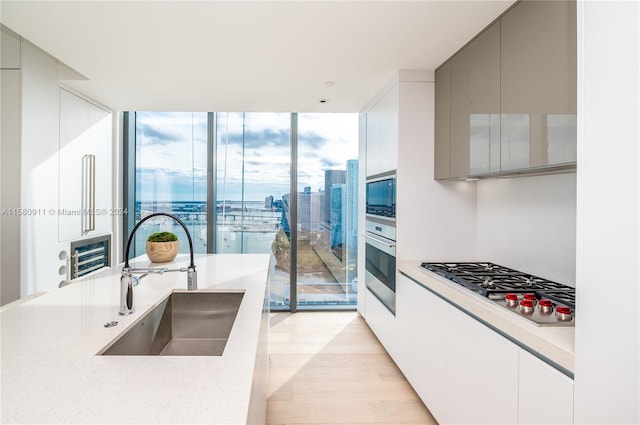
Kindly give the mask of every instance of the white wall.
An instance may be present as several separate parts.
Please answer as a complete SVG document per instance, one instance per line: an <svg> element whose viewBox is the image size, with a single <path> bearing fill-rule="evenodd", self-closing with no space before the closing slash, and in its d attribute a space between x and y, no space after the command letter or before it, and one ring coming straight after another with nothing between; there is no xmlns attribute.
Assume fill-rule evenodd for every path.
<svg viewBox="0 0 640 425"><path fill-rule="evenodd" d="M563 283L575 286L576 212L576 173L554 175L482 180L477 182L477 255L479 259L490 261Z"/></svg>
<svg viewBox="0 0 640 425"><path fill-rule="evenodd" d="M22 145L21 207L44 212L37 215L23 217L21 221L21 296L25 296L37 291L57 288L59 263L58 256L58 219L56 214L58 206L58 159L59 113L58 64L57 60L23 39L22 46Z"/></svg>
<svg viewBox="0 0 640 425"><path fill-rule="evenodd" d="M578 157L577 190L577 312L575 354L575 424L640 424L640 267L640 220L639 127L640 107L640 3L587 1L578 0Z"/></svg>
<svg viewBox="0 0 640 425"><path fill-rule="evenodd" d="M387 86L383 89L387 94L398 96L397 127L398 136L397 197L397 260L432 260L473 258L475 253L475 185L456 181L437 181L433 180L434 170L434 124L435 86L434 73L430 71L401 71L394 77L396 86L391 89Z"/></svg>

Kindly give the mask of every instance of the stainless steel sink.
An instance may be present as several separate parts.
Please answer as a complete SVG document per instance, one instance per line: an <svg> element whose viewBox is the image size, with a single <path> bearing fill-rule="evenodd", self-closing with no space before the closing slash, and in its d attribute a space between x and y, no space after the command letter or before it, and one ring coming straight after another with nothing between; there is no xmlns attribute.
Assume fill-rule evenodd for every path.
<svg viewBox="0 0 640 425"><path fill-rule="evenodd" d="M98 354L103 355L130 355L216 356L222 355L245 292L192 292L174 292L143 317L129 330Z"/></svg>

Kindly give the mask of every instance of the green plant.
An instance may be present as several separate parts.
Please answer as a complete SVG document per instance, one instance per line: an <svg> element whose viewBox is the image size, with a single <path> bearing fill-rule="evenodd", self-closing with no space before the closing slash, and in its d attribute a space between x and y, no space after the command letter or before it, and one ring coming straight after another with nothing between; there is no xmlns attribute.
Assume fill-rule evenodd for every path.
<svg viewBox="0 0 640 425"><path fill-rule="evenodd" d="M169 232L154 232L156 233L152 233L148 238L147 241L152 242L167 242L176 241L178 240L177 236L173 233Z"/></svg>

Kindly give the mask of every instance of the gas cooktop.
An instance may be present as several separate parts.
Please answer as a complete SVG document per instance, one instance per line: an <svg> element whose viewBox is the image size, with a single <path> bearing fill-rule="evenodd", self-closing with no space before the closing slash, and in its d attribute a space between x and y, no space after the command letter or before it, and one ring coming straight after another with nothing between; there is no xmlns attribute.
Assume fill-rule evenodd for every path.
<svg viewBox="0 0 640 425"><path fill-rule="evenodd" d="M574 326L575 296L575 288L489 262L469 262L455 263L451 262L433 263L424 263L420 266L487 298L491 301L539 325Z"/></svg>

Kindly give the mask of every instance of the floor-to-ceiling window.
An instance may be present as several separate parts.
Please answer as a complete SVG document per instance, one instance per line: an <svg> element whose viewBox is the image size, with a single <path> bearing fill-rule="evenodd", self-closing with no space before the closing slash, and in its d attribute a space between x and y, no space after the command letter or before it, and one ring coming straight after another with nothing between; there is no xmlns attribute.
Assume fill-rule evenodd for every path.
<svg viewBox="0 0 640 425"><path fill-rule="evenodd" d="M129 220L128 229L151 212L164 211L178 215L189 227L197 252L234 253L271 253L270 300L272 309L323 308L354 308L356 303L357 187L358 114L221 113L178 113L136 112L131 120L135 135L133 160L129 159L129 175L135 182L129 182L129 198L135 197L136 220ZM136 255L144 254L144 240L152 231L171 230L180 235L182 231L166 220L149 220L137 234ZM186 242L181 250L186 252Z"/></svg>
<svg viewBox="0 0 640 425"><path fill-rule="evenodd" d="M299 309L324 307L351 306L356 305L357 289L356 275L357 255L357 227L358 123L352 114L298 114L297 130L297 206L297 304Z"/></svg>
<svg viewBox="0 0 640 425"><path fill-rule="evenodd" d="M135 122L135 223L152 212L167 212L176 215L187 225L192 236L195 253L207 253L206 245L207 157L207 113L161 112L136 112ZM180 252L189 252L186 234L178 224L169 219L159 217L145 222L135 235L134 255L144 254L146 239L152 233L160 231L170 231L176 234L180 241Z"/></svg>
<svg viewBox="0 0 640 425"><path fill-rule="evenodd" d="M216 183L215 187L216 253L271 253L270 288L270 302L274 309L290 309L290 280L289 241L283 211L283 198L290 190L291 141L289 113L216 113Z"/></svg>

